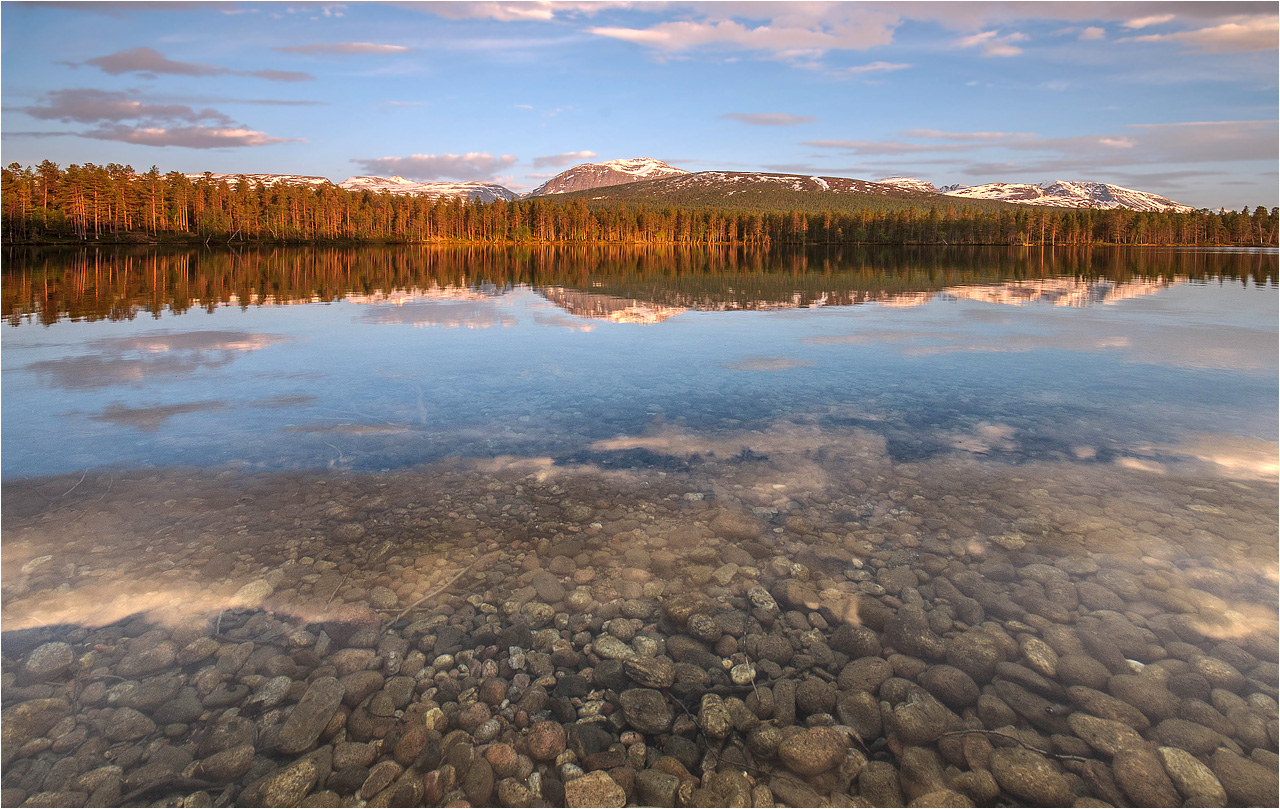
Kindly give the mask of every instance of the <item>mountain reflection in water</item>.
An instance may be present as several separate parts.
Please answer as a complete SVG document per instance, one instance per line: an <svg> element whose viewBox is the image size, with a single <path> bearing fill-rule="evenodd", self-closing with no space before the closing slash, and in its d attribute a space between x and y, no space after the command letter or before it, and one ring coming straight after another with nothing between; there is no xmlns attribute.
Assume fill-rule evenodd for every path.
<svg viewBox="0 0 1280 809"><path fill-rule="evenodd" d="M7 251L5 269L2 598L4 805L352 805L849 805L1275 804L1280 632L1277 627L1277 253L1155 250L877 250L796 253L604 249L442 249L404 248L152 252Z"/></svg>

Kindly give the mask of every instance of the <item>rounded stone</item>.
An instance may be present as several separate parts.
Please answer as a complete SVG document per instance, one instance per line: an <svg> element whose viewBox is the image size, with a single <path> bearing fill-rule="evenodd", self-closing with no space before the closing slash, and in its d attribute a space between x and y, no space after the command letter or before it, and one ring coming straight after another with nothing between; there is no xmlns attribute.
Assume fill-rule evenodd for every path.
<svg viewBox="0 0 1280 809"><path fill-rule="evenodd" d="M256 609L262 606L266 599L274 593L274 587L265 579L258 579L241 586L231 598L229 606L233 608Z"/></svg>
<svg viewBox="0 0 1280 809"><path fill-rule="evenodd" d="M1213 657L1206 656L1195 660L1193 664L1194 671L1202 676L1215 688L1221 688L1234 692L1239 692L1245 684L1245 678L1235 667L1228 663Z"/></svg>
<svg viewBox="0 0 1280 809"><path fill-rule="evenodd" d="M1119 722L1092 716L1084 713L1076 712L1067 717L1067 722L1073 733L1094 749L1107 755L1114 756L1123 750L1139 748L1145 744L1143 738L1131 728Z"/></svg>
<svg viewBox="0 0 1280 809"><path fill-rule="evenodd" d="M952 715L945 705L932 697L921 692L915 696L897 705L893 711L893 726L901 740L904 744L925 746L932 743L949 727Z"/></svg>
<svg viewBox="0 0 1280 809"><path fill-rule="evenodd" d="M969 630L951 640L946 649L946 662L967 674L977 682L989 682L993 674L996 664L1005 658L999 644L992 636L980 630Z"/></svg>
<svg viewBox="0 0 1280 809"><path fill-rule="evenodd" d="M65 642L51 642L42 645L31 652L21 669L20 681L24 683L40 683L60 678L71 667L75 659L72 647Z"/></svg>
<svg viewBox="0 0 1280 809"><path fill-rule="evenodd" d="M991 771L1001 789L1016 797L1038 806L1070 806L1074 801L1074 796L1067 781L1055 766L1043 755L1020 747L995 748L991 754Z"/></svg>
<svg viewBox="0 0 1280 809"><path fill-rule="evenodd" d="M1154 740L1163 745L1184 750L1194 756L1203 756L1211 754L1223 741L1222 735L1216 731L1194 722L1179 718L1163 720L1153 731L1151 735Z"/></svg>
<svg viewBox="0 0 1280 809"><path fill-rule="evenodd" d="M1159 755L1148 749L1134 749L1121 751L1113 758L1112 769L1117 783L1133 805L1154 807L1175 806L1181 804L1181 799L1167 773Z"/></svg>
<svg viewBox="0 0 1280 809"><path fill-rule="evenodd" d="M335 677L320 677L313 681L289 715L279 733L277 747L284 754L295 754L304 752L314 745L336 712L345 693L345 686Z"/></svg>
<svg viewBox="0 0 1280 809"><path fill-rule="evenodd" d="M1104 665L1092 657L1084 654L1069 654L1061 656L1058 660L1056 668L1056 679L1065 686L1083 686L1097 690L1105 688L1111 673Z"/></svg>
<svg viewBox="0 0 1280 809"><path fill-rule="evenodd" d="M1237 755L1226 748L1219 748L1212 756L1209 763L1213 773L1221 783L1231 802L1244 806L1264 806L1268 807L1280 805L1280 789L1276 770Z"/></svg>
<svg viewBox="0 0 1280 809"><path fill-rule="evenodd" d="M667 699L660 691L646 688L635 688L623 692L619 696L624 715L632 728L643 734L654 735L667 732L671 727L675 715Z"/></svg>
<svg viewBox="0 0 1280 809"><path fill-rule="evenodd" d="M802 776L814 776L828 771L836 767L843 759L848 748L848 740L839 732L827 727L816 727L788 737L778 746L778 757L787 768Z"/></svg>
<svg viewBox="0 0 1280 809"><path fill-rule="evenodd" d="M543 720L533 724L528 735L529 755L536 760L543 761L553 760L565 750L567 742L567 736L564 728L560 723L549 720Z"/></svg>
<svg viewBox="0 0 1280 809"><path fill-rule="evenodd" d="M978 686L970 676L954 666L943 664L929 667L917 677L920 684L934 696L954 711L959 711L976 703L980 694Z"/></svg>
<svg viewBox="0 0 1280 809"><path fill-rule="evenodd" d="M1150 677L1131 675L1115 675L1108 682L1108 689L1112 695L1138 709L1153 723L1177 716L1181 702L1164 684Z"/></svg>
<svg viewBox="0 0 1280 809"><path fill-rule="evenodd" d="M113 742L130 741L142 738L151 734L156 730L156 725L152 720L133 708L121 708L114 711L104 723L103 730L105 736Z"/></svg>
<svg viewBox="0 0 1280 809"><path fill-rule="evenodd" d="M567 782L564 786L566 807L622 807L626 805L626 794L624 789L605 771L596 771Z"/></svg>
<svg viewBox="0 0 1280 809"><path fill-rule="evenodd" d="M1178 791L1186 800L1199 800L1202 805L1225 806L1227 802L1227 795L1218 779L1208 767L1185 750L1173 747L1160 747L1156 749L1168 775Z"/></svg>

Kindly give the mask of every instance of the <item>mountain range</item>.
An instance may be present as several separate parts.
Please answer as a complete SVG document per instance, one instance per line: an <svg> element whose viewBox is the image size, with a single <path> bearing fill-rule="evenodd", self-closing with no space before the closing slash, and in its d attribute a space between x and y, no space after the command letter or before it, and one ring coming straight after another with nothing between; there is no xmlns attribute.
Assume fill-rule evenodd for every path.
<svg viewBox="0 0 1280 809"><path fill-rule="evenodd" d="M892 177L873 182L850 178L757 172L710 171L691 173L652 158L632 158L572 166L522 196L494 182L418 182L399 177L352 177L336 185L342 189L443 198L457 197L477 202L571 195L586 196L586 192L609 189L587 199L637 203L692 204L705 206L760 207L767 202L783 207L794 206L798 198L820 206L828 194L865 196L925 202L942 195L960 201L986 201L1054 207L1188 212L1196 209L1155 194L1095 181L1056 181L1037 184L997 182L974 186L953 185L940 188L927 181L909 177ZM234 181L242 177L252 182L318 187L331 181L319 176L260 174L211 174L214 180ZM194 180L206 175L186 175Z"/></svg>

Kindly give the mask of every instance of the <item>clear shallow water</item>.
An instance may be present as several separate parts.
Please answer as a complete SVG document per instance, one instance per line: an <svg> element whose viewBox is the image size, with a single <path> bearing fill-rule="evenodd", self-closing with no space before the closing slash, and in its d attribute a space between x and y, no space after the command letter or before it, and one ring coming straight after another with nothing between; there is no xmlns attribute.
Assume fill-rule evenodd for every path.
<svg viewBox="0 0 1280 809"><path fill-rule="evenodd" d="M600 724L642 771L679 736L694 745L696 778L710 750L795 802L813 799L773 777L790 769L747 724L727 735L707 732L706 695L735 695L728 668L744 662L780 701L801 682L811 696L773 717L782 726L854 725L875 762L892 765L914 791L903 746L929 750L965 772L987 769L935 736L939 728L1001 731L1049 753L1091 757L1122 783L1131 769L1060 717L1102 710L1069 686L1105 691L1144 714L1143 738L1176 747L1192 744L1159 722L1179 716L1217 732L1229 753L1266 766L1276 749L1277 309L1276 254L1154 251L787 254L464 251L401 250L10 256L4 281L3 402L5 705L66 697L71 714L6 746L5 789L75 792L80 771L124 760L124 785L161 735L199 760L205 732L243 711L255 716L255 766L209 793L233 798L281 765L275 749L306 683L359 665L392 678L413 678L413 699L379 726L368 695L344 726L302 748L392 737L416 722L527 750L531 721ZM651 682L619 659L691 663L664 694L683 703L662 727L644 728L618 694ZM819 795L893 799L829 771L802 779ZM1074 794L1107 797L1106 781L1053 759ZM68 643L79 667L32 673L44 643ZM295 682L276 710L246 700L278 675ZM921 730L912 718L923 703L908 681L948 705ZM576 773L538 763L551 803ZM478 708L475 688L495 677L511 702ZM1233 767L1195 748L1241 804ZM559 681L583 676L591 691L560 703ZM133 707L159 724L139 737L130 732ZM1001 781L1005 801L1050 803ZM625 715L649 745L620 740ZM509 647L548 655L556 664L526 662ZM895 674L882 689L865 667ZM554 705L524 699L543 687Z"/></svg>
<svg viewBox="0 0 1280 809"><path fill-rule="evenodd" d="M124 320L25 322L4 332L4 478L84 471L101 466L243 465L253 469L332 468L367 470L399 468L452 456L532 455L611 462L595 445L602 440L680 428L709 436L812 420L835 434L853 425L883 434L900 460L954 451L972 434L1000 435L996 442L976 438L970 449L1011 460L1079 455L1082 446L1107 459L1144 457L1215 434L1264 448L1275 441L1276 291L1250 280L1180 279L1158 266L1146 277L1043 277L884 289L837 268L791 279L805 293L787 294L785 274L702 278L703 289L690 293L688 273L666 287L650 278L587 277L574 286L517 278L494 284L480 271L462 284L420 276L423 286L375 288L312 304L291 299L158 313Z"/></svg>

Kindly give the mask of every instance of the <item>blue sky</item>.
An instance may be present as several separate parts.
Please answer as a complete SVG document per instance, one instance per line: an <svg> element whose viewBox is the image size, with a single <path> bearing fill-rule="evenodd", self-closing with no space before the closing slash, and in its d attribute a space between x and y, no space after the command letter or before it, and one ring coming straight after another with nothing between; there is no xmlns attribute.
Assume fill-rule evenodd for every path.
<svg viewBox="0 0 1280 809"><path fill-rule="evenodd" d="M123 163L139 170L317 174L336 181L367 174L426 180L487 180L522 192L574 164L647 155L684 169L797 172L874 179L904 174L942 184L1092 179L1158 193L1198 207L1277 205L1277 4L1224 2L666 3L216 3L2 3L2 163Z"/></svg>

